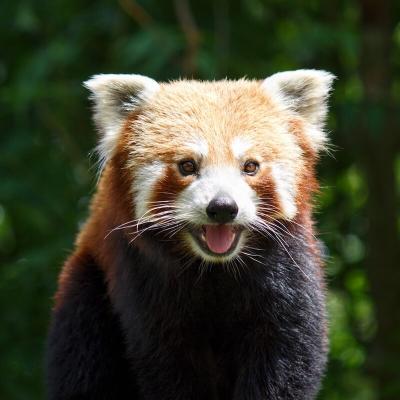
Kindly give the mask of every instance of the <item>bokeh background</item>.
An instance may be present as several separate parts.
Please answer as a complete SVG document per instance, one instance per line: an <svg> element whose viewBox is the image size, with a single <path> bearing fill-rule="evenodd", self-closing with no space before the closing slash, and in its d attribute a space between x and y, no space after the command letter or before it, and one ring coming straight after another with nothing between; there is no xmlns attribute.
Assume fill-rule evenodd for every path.
<svg viewBox="0 0 400 400"><path fill-rule="evenodd" d="M329 286L330 333L331 347L329 366L319 400L400 400L400 200L400 2L387 0L333 0L329 1L249 0L190 0L95 0L5 0L0 6L0 280L0 398L5 400L44 399L43 370L43 353L47 326L58 273L63 261L73 248L74 236L87 215L89 202L96 185L95 160L89 156L97 138L90 119L90 105L81 82L96 73L119 72L141 73L159 80L192 77L201 79L238 78L244 76L261 79L277 71L301 68L319 68L331 71L338 77L332 99L329 123L332 151L321 159L319 175L323 187L315 206L320 234L328 249L327 279Z"/></svg>

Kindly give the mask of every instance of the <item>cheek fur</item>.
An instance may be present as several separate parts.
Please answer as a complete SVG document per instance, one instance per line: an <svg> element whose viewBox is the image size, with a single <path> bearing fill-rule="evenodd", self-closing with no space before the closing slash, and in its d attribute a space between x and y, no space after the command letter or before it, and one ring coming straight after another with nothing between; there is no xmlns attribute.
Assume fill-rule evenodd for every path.
<svg viewBox="0 0 400 400"><path fill-rule="evenodd" d="M296 200L297 196L297 179L295 171L293 170L293 166L288 165L282 162L276 162L271 165L271 175L275 183L275 189L280 206L281 212L281 216L286 219L292 219L296 216L297 210Z"/></svg>
<svg viewBox="0 0 400 400"><path fill-rule="evenodd" d="M298 174L297 202L299 213L310 207L311 200L311 196L319 190L319 186L315 174L315 166L318 160L318 154L311 145L307 135L304 123L298 120L291 120L289 125L291 133L295 136L297 141L303 152L302 161L303 159L303 166Z"/></svg>
<svg viewBox="0 0 400 400"><path fill-rule="evenodd" d="M259 206L257 207L258 211L258 216L265 220L267 220L275 215L280 213L280 206L276 191L276 186L274 181L271 176L271 173L267 170L262 170L259 174L254 177L248 177L247 182L256 193L258 198Z"/></svg>
<svg viewBox="0 0 400 400"><path fill-rule="evenodd" d="M180 176L177 169L170 165L166 167L164 172L162 176L158 178L153 187L152 193L149 204L154 206L158 204L167 207L162 210L168 211L168 204L175 205L178 195L196 178L189 176L184 178Z"/></svg>
<svg viewBox="0 0 400 400"><path fill-rule="evenodd" d="M154 188L158 181L163 175L166 167L164 163L156 161L147 165L136 167L137 171L134 177L133 189L134 197L134 202L135 212L136 218L139 218L146 214L151 204Z"/></svg>

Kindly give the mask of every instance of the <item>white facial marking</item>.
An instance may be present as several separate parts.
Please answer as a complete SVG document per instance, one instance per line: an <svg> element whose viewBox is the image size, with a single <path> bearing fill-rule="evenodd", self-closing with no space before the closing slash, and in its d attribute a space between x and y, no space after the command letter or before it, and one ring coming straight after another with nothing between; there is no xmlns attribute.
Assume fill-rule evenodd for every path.
<svg viewBox="0 0 400 400"><path fill-rule="evenodd" d="M208 145L206 140L201 138L200 138L188 143L187 146L201 157L205 158L208 154Z"/></svg>
<svg viewBox="0 0 400 400"><path fill-rule="evenodd" d="M136 173L134 180L133 186L135 209L136 219L144 216L151 207L149 204L154 187L154 185L160 178L164 172L165 164L159 161L155 161L149 165L141 166Z"/></svg>
<svg viewBox="0 0 400 400"><path fill-rule="evenodd" d="M271 171L272 177L274 181L279 201L281 206L282 212L282 216L287 219L291 219L294 218L297 212L297 209L295 201L296 195L296 179L295 175L292 171L291 167L282 162L276 162L271 165Z"/></svg>
<svg viewBox="0 0 400 400"><path fill-rule="evenodd" d="M237 168L226 166L220 166L218 167L208 167L203 170L200 177L183 191L177 201L182 210L190 212L193 217L192 222L199 224L205 224L209 222L206 212L207 205L219 192L227 195L234 199L238 206L239 211L234 223L242 224L246 223L255 218L256 212L256 200L257 196L253 189L247 184L240 172Z"/></svg>
<svg viewBox="0 0 400 400"><path fill-rule="evenodd" d="M229 196L237 203L238 209L238 214L234 221L237 225L244 225L254 221L256 217L257 194L247 183L238 168L229 166L211 166L205 168L201 173L200 177L184 190L178 198L176 204L182 219L190 220L194 225L202 225L211 223L207 215L206 209L211 200L217 195L221 193ZM245 240L245 232L242 232L238 243L234 252L223 258L219 256L214 257L202 251L196 242L190 234L187 235L187 239L193 251L204 259L210 261L227 261L235 257L240 251Z"/></svg>
<svg viewBox="0 0 400 400"><path fill-rule="evenodd" d="M249 139L241 137L237 137L235 138L234 138L231 145L232 151L236 159L241 159L248 149L252 146L252 142Z"/></svg>

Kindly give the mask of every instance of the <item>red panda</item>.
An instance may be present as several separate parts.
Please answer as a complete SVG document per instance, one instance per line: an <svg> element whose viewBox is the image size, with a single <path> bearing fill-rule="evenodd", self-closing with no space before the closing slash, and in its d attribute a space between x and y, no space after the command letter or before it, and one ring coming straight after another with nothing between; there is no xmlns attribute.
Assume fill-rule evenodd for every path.
<svg viewBox="0 0 400 400"><path fill-rule="evenodd" d="M262 81L250 80L204 82L183 80L160 84L149 78L138 75L97 75L85 83L94 102L94 120L99 132L100 178L87 221L78 236L75 251L66 262L60 275L48 340L47 357L47 385L50 399L81 399L208 400L224 399L243 400L313 399L317 394L326 363L327 343L323 262L316 239L312 216L312 195L318 187L314 169L320 153L326 146L327 138L324 129L328 97L334 76L324 71L299 70L274 74Z"/></svg>

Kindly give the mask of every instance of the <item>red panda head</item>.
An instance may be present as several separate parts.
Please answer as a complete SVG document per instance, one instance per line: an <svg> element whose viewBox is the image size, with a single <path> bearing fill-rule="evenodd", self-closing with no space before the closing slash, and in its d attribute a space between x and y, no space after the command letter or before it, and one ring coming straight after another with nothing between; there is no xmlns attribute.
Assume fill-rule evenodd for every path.
<svg viewBox="0 0 400 400"><path fill-rule="evenodd" d="M327 109L326 100L334 77L325 71L300 70L275 74L261 82L249 80L206 82L184 80L160 84L149 78L137 75L97 75L86 83L95 101L95 120L101 132L99 151L102 164L108 164L122 147L127 154L125 166L131 177L130 193L133 221L126 221L126 227L135 227L139 233L155 231L180 243L182 247L207 261L224 262L234 259L249 246L253 235L268 235L271 229L283 220L292 221L309 201L309 195L313 188L313 166L319 152L327 142L323 127Z"/></svg>

